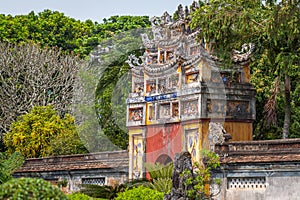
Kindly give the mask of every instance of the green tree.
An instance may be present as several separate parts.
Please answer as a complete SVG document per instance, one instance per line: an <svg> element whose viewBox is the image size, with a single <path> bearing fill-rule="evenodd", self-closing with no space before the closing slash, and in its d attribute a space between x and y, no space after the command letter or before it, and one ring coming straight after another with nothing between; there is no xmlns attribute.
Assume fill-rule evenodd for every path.
<svg viewBox="0 0 300 200"><path fill-rule="evenodd" d="M24 158L21 154L20 152L15 152L9 156L6 155L2 153L0 153L0 184L2 184L8 181L8 180L12 179L12 175L15 170L22 166L23 162L24 162Z"/></svg>
<svg viewBox="0 0 300 200"><path fill-rule="evenodd" d="M79 55L87 55L98 45L102 43L104 39L115 37L119 34L131 30L143 28L148 27L150 24L149 17L147 16L112 16L107 19L105 18L103 19L103 23L94 23L93 26L89 26L92 28L92 33L91 35L87 35L83 37L78 38L77 41L79 47L73 50L76 52L81 54Z"/></svg>
<svg viewBox="0 0 300 200"><path fill-rule="evenodd" d="M192 14L192 26L201 28L199 38L204 38L207 43L214 42L214 52L219 58L223 60L225 65L232 66L231 53L233 49L239 49L244 43L254 43L256 46L256 52L251 67L253 75L252 80L257 90L258 110L255 133L255 137L260 139L265 138L279 137L279 132L283 138L300 136L295 130L300 127L298 121L299 117L299 84L297 80L299 79L300 43L299 25L300 21L300 4L298 0L289 1L285 0L278 3L272 0L264 2L259 0L252 1L248 0L211 0L209 4L201 3L202 6ZM269 132L277 132L277 135L270 136ZM279 117L278 124L276 124L276 113ZM282 81L284 84L284 89L280 86ZM290 127L290 119L294 120ZM281 95L283 90L284 97ZM267 126L273 124L270 128ZM284 128L278 128L279 126Z"/></svg>
<svg viewBox="0 0 300 200"><path fill-rule="evenodd" d="M81 153L85 153L86 150L79 137L76 131L76 128L74 123L74 119L70 114L66 114L64 118L60 117L55 110L53 110L51 106L36 106L27 114L20 116L18 120L11 125L11 131L7 133L4 137L4 142L7 147L8 153L12 153L18 151L22 153L22 155L28 158L37 157L43 157L48 156L70 154Z"/></svg>
<svg viewBox="0 0 300 200"><path fill-rule="evenodd" d="M69 17L58 11L52 11L47 9L36 14L33 11L26 15L18 15L14 17L10 15L0 15L0 41L4 41L12 43L25 43L32 42L38 44L43 47L56 47L61 48L68 53L73 52L77 53L83 57L88 55L103 39L113 36L121 32L143 27L150 26L149 17L145 16L114 16L103 20L103 23L94 22L90 20L83 22Z"/></svg>
<svg viewBox="0 0 300 200"><path fill-rule="evenodd" d="M37 14L32 11L27 15L18 15L14 17L10 15L4 16L6 15L0 15L0 41L5 41L13 43L26 43L30 42L37 43L43 47L47 46L50 47L55 47L62 48L64 51L69 52L73 51L76 49L80 48L80 42L78 42L78 39L86 37L91 37L96 24L89 20L85 22L81 22L72 18L66 16L58 11L45 10Z"/></svg>

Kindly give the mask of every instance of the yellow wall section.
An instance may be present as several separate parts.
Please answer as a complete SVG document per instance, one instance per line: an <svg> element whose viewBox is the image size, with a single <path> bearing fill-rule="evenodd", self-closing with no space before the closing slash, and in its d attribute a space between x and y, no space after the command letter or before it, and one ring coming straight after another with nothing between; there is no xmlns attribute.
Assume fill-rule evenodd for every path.
<svg viewBox="0 0 300 200"><path fill-rule="evenodd" d="M252 123L240 122L225 122L224 125L224 127L227 132L227 133L231 134L232 138L231 141L247 141L252 140L252 132L253 130Z"/></svg>
<svg viewBox="0 0 300 200"><path fill-rule="evenodd" d="M209 132L209 122L207 121L203 122L198 122L185 125L183 127L184 130L194 129L198 129L198 135L199 133L197 152L197 157L196 159L199 163L201 159L201 154L199 153L203 150L201 149L209 149L209 140L208 136ZM183 139L182 141L185 141L184 138ZM185 137L184 135L183 133L183 137L184 137ZM185 149L185 145L184 143L184 147Z"/></svg>
<svg viewBox="0 0 300 200"><path fill-rule="evenodd" d="M143 133L143 130L140 128L136 129L129 129L129 134L139 134Z"/></svg>
<svg viewBox="0 0 300 200"><path fill-rule="evenodd" d="M142 143L143 141L142 134L143 136L143 130L140 128L136 129L129 129L129 179L133 179L136 178L134 172L138 171L140 172L139 177L141 178L143 175L143 155L141 156L137 155L133 148L134 148L135 143L139 143L138 142ZM134 155L137 158L135 159L134 160ZM134 136L137 136L137 138L134 138ZM141 151L145 151L142 149L141 149ZM145 147L141 147L143 148Z"/></svg>
<svg viewBox="0 0 300 200"><path fill-rule="evenodd" d="M209 131L209 122L207 121L208 122L203 122L201 123L199 128L201 129L202 135L202 145L200 150L205 149L209 149L209 137L208 139Z"/></svg>
<svg viewBox="0 0 300 200"><path fill-rule="evenodd" d="M250 68L248 63L245 67L244 65L244 72L245 76L244 80L246 83L250 83Z"/></svg>
<svg viewBox="0 0 300 200"><path fill-rule="evenodd" d="M142 134L143 132L144 131L140 128L138 129L129 129L129 151L132 152L133 148L132 150L133 147L132 146L133 142L132 137L134 135Z"/></svg>

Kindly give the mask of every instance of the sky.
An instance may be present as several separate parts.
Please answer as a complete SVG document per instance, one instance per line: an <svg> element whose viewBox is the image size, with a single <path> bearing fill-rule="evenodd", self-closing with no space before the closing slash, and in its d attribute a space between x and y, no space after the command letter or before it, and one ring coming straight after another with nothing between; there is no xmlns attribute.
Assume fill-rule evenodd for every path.
<svg viewBox="0 0 300 200"><path fill-rule="evenodd" d="M0 0L0 14L8 15L9 14L13 16L18 15L27 14L32 11L36 13L41 12L46 9L62 12L67 16L83 21L90 19L93 21L102 22L103 18L108 18L114 15L135 15L144 16L144 15L152 17L153 16L161 16L166 10L169 14L173 14L176 10L178 5L181 4L184 6L192 4L193 0L124 0Z"/></svg>

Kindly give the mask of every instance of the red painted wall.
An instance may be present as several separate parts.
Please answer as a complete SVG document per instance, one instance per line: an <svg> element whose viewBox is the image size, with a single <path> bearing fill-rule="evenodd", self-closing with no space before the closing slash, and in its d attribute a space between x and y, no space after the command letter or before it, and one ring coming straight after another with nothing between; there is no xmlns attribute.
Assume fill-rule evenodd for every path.
<svg viewBox="0 0 300 200"><path fill-rule="evenodd" d="M146 135L146 162L149 163L155 163L158 157L164 154L168 155L173 161L176 153L180 153L182 149L182 126L178 123L171 123L173 124L157 125L151 126L147 126Z"/></svg>

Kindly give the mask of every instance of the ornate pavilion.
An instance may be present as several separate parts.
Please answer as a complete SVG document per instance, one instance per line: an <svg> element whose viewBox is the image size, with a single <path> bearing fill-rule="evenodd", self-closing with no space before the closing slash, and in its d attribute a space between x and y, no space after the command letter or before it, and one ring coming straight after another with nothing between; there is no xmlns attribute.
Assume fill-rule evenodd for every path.
<svg viewBox="0 0 300 200"><path fill-rule="evenodd" d="M225 69L220 61L211 54L211 44L200 43L195 40L200 30L191 30L189 26L190 18L189 13L198 7L195 2L190 10L179 5L177 12L178 19L174 20L166 11L161 17L152 17L152 35L142 34L142 39L145 49L144 55L138 58L132 54L128 60L132 74L132 90L127 101L127 126L129 130L129 179L143 177L145 172L145 162L159 162L165 164L172 161L176 153L186 150L190 152L194 161L200 161L200 149L213 149L215 143L222 143L226 132L230 134L233 141L243 141L252 140L252 124L255 118L255 91L250 82L250 76L249 59L254 48L252 44L245 44L240 52L236 52L233 56L233 66L229 69Z"/></svg>

